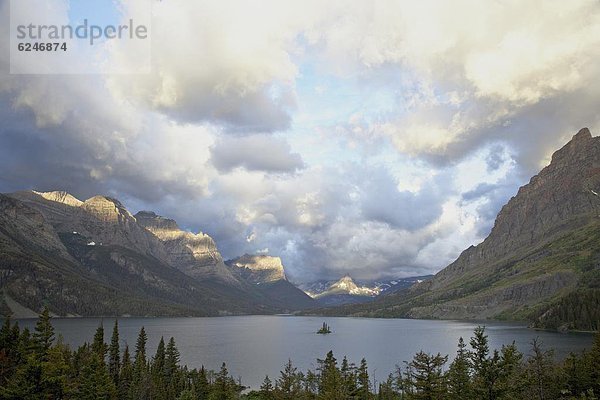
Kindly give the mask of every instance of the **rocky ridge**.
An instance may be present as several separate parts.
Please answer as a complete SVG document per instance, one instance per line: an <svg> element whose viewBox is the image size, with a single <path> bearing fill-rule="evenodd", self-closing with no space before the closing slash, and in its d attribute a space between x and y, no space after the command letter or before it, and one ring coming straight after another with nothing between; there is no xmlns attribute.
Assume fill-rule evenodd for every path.
<svg viewBox="0 0 600 400"><path fill-rule="evenodd" d="M228 261L227 264L238 269L240 274L246 279L253 283L261 283L272 282L280 280L287 280L282 262L279 257L264 255L252 255L246 254L233 260Z"/></svg>
<svg viewBox="0 0 600 400"><path fill-rule="evenodd" d="M229 284L240 285L239 279L226 267L214 241L210 236L200 232L196 234L180 229L176 221L158 215L149 211L142 211L135 214L136 221L159 239L164 244L169 263L188 275L198 279L214 279L221 280Z"/></svg>

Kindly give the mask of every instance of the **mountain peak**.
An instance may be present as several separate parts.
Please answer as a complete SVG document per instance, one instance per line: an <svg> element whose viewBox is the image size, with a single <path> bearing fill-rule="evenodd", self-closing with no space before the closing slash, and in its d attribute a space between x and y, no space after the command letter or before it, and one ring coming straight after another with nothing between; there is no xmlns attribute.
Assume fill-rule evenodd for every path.
<svg viewBox="0 0 600 400"><path fill-rule="evenodd" d="M141 225L155 234L158 230L171 231L179 231L180 229L176 221L156 214L155 212L149 211L140 211L134 216L140 225Z"/></svg>
<svg viewBox="0 0 600 400"><path fill-rule="evenodd" d="M76 198L67 192L63 191L59 191L41 192L33 191L31 192L42 197L47 200L62 203L71 206L80 207L83 203L82 201Z"/></svg>
<svg viewBox="0 0 600 400"><path fill-rule="evenodd" d="M271 282L281 280L286 280L285 271L280 257L265 255L253 255L245 254L242 256L227 263L230 265L239 268L244 276L251 281L258 283Z"/></svg>
<svg viewBox="0 0 600 400"><path fill-rule="evenodd" d="M98 217L104 220L115 220L123 218L128 219L133 217L129 211L124 206L121 202L116 199L110 197L97 195L83 202L82 206L85 210L94 214Z"/></svg>
<svg viewBox="0 0 600 400"><path fill-rule="evenodd" d="M330 286L330 290L333 289L337 289L349 292L350 293L359 289L353 280L350 275L346 274L336 282Z"/></svg>
<svg viewBox="0 0 600 400"><path fill-rule="evenodd" d="M587 127L583 127L578 133L574 135L571 141L573 142L575 141L586 140L592 138L592 136L590 131Z"/></svg>
<svg viewBox="0 0 600 400"><path fill-rule="evenodd" d="M580 163L586 159L593 158L598 150L598 138L593 138L589 129L587 128L582 128L578 133L573 136L571 140L553 154L552 157L550 167L561 167L568 164L576 164Z"/></svg>

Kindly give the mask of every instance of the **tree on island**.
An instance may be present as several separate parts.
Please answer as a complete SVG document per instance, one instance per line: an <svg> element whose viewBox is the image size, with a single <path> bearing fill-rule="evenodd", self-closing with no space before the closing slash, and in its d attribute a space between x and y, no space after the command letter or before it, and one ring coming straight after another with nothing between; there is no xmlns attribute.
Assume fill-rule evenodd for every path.
<svg viewBox="0 0 600 400"><path fill-rule="evenodd" d="M317 331L317 334L327 334L331 333L330 327L324 322L321 328Z"/></svg>

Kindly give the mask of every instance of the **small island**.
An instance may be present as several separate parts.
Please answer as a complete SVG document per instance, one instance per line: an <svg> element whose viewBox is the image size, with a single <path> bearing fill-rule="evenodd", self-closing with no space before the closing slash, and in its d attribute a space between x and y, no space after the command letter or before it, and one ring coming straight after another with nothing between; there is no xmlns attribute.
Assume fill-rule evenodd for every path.
<svg viewBox="0 0 600 400"><path fill-rule="evenodd" d="M324 321L323 324L321 328L317 331L317 334L330 334L331 332L330 328Z"/></svg>

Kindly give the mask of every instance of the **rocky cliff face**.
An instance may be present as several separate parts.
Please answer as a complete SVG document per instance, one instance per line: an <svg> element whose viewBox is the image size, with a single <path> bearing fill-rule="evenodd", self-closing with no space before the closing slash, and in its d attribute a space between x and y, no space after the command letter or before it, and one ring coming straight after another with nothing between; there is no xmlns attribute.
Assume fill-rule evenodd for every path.
<svg viewBox="0 0 600 400"><path fill-rule="evenodd" d="M246 254L238 258L230 261L227 263L233 267L238 269L240 274L247 280L253 283L261 283L272 282L286 279L284 268L281 259L278 257L263 255L250 255Z"/></svg>
<svg viewBox="0 0 600 400"><path fill-rule="evenodd" d="M200 232L196 234L181 230L174 220L157 215L153 212L141 211L135 215L136 221L160 240L163 244L170 264L188 275L198 279L217 279L229 284L240 286L240 280L226 267L214 241L210 236Z"/></svg>
<svg viewBox="0 0 600 400"><path fill-rule="evenodd" d="M10 195L40 212L47 221L51 223L58 233L71 233L75 232L86 237L97 244L112 245L118 245L145 254L151 255L161 260L166 260L166 255L159 241L150 233L138 224L136 220L118 200L102 196L95 196L83 202L64 192L52 192L44 193L29 191L14 193Z"/></svg>
<svg viewBox="0 0 600 400"><path fill-rule="evenodd" d="M8 246L15 240L28 245L32 245L61 256L70 259L70 255L51 225L46 221L41 213L10 197L0 194L0 226L2 229L0 232L0 242Z"/></svg>
<svg viewBox="0 0 600 400"><path fill-rule="evenodd" d="M377 316L399 316L421 318L474 319L483 318L536 319L547 307L551 307L567 295L580 290L594 290L600 279L600 137L593 137L588 129L582 129L562 148L554 153L550 164L544 168L525 185L518 192L500 211L490 234L481 244L467 248L458 258L429 281L414 286L406 293L387 296L367 306L344 311L347 314Z"/></svg>
<svg viewBox="0 0 600 400"><path fill-rule="evenodd" d="M511 256L529 248L549 242L567 231L583 226L600 213L600 137L593 138L589 130L585 127L575 135L570 142L553 154L551 163L530 180L528 184L520 188L517 194L500 211L490 234L482 243L465 250L457 260L435 276L432 282L432 289L441 288L460 278L468 271Z"/></svg>

